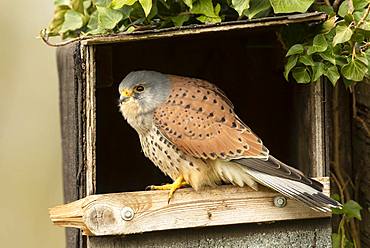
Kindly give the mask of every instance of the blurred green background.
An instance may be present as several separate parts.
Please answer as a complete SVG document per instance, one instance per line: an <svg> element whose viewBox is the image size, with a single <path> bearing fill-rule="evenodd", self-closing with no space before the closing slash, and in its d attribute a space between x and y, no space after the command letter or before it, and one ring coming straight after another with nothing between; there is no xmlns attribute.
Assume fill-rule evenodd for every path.
<svg viewBox="0 0 370 248"><path fill-rule="evenodd" d="M45 45L37 38L39 30L47 25L53 13L53 0L17 1L10 1L0 0L0 192L1 196L0 205L0 247L54 247L64 247L64 229L51 224L48 215L48 208L62 203L62 179L60 135L58 97L58 85L55 58L55 49Z"/></svg>

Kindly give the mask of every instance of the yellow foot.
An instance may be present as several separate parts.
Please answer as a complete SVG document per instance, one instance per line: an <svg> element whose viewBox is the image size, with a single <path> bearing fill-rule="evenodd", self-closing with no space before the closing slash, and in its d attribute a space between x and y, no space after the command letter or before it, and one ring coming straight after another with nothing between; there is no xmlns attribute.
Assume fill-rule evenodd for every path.
<svg viewBox="0 0 370 248"><path fill-rule="evenodd" d="M183 180L185 179L181 176L180 176L171 184L167 184L159 186L152 185L147 187L147 189L152 190L170 190L168 197L168 203L170 202L171 198L172 198L175 191L180 188L189 185Z"/></svg>

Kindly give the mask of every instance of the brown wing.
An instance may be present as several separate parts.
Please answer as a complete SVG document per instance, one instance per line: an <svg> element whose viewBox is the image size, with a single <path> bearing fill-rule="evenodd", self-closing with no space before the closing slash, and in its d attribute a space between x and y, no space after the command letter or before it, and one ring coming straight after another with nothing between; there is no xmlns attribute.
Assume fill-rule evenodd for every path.
<svg viewBox="0 0 370 248"><path fill-rule="evenodd" d="M238 118L234 112L232 103L227 98L222 91L212 84L202 80L175 76L169 76L172 83L172 90L166 102L157 109L154 114L154 118L155 124L164 135L175 145L184 152L198 158L208 159L213 159L220 158L225 159L248 158L249 157L268 159L268 151L263 145L261 140Z"/></svg>

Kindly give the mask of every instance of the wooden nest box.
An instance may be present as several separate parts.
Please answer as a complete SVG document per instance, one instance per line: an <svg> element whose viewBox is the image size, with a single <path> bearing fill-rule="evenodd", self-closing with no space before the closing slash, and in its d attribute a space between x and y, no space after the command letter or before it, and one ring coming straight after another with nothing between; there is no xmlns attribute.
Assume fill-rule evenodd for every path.
<svg viewBox="0 0 370 248"><path fill-rule="evenodd" d="M226 186L196 192L191 189L178 190L171 202L167 205L167 192L143 191L148 185L170 182L142 153L137 134L124 120L118 110L118 84L130 71L143 69L204 79L214 83L223 89L236 106L236 112L263 140L273 155L311 176L320 178L329 193L327 136L324 127L326 112L324 84L299 85L286 82L283 76L284 59L285 53L276 35L276 29L283 25L307 22L322 22L326 17L324 13L304 14L283 16L215 25L205 25L166 29L159 31L142 31L131 34L89 38L58 49L58 63L60 88L63 153L64 191L66 204L49 210L53 223L63 226L80 228L82 232L77 229L67 229L68 247L213 247L217 245L233 247L330 247L330 215L316 212L293 200L283 198L277 193L267 189L256 192L249 189Z"/></svg>

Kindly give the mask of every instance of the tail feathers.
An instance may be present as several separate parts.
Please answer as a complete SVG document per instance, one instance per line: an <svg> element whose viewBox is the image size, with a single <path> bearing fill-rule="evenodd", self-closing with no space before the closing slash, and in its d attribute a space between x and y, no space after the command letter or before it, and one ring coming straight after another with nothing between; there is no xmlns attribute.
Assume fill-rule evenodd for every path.
<svg viewBox="0 0 370 248"><path fill-rule="evenodd" d="M329 208L340 208L341 204L325 195L321 192L314 188L310 186L300 182L288 179L270 175L251 169L245 168L245 171L261 184L273 189L287 197L295 199L302 202L306 204L311 208L318 211L326 212L330 212L332 210Z"/></svg>

